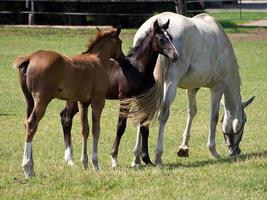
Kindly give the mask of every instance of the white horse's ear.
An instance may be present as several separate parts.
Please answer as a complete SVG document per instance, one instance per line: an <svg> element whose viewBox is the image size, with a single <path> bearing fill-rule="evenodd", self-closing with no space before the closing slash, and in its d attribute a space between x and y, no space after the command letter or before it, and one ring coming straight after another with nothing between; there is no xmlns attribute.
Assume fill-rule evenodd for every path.
<svg viewBox="0 0 267 200"><path fill-rule="evenodd" d="M248 105L252 103L255 98L255 96L252 96L250 99L244 102L242 102L242 107L243 109L247 107Z"/></svg>
<svg viewBox="0 0 267 200"><path fill-rule="evenodd" d="M156 20L153 25L153 28L155 32L158 32L160 29L159 25L158 20Z"/></svg>
<svg viewBox="0 0 267 200"><path fill-rule="evenodd" d="M170 20L169 18L168 20L162 27L162 29L167 30L169 26Z"/></svg>

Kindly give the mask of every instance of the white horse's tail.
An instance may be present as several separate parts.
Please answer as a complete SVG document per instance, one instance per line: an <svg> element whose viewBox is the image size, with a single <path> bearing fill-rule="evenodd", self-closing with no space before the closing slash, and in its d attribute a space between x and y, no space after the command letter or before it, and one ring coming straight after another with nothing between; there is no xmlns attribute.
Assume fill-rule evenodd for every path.
<svg viewBox="0 0 267 200"><path fill-rule="evenodd" d="M165 70L162 66L161 62L162 59L158 58L154 71L154 75L156 83L155 83L153 87L143 93L142 94L132 98L125 99L120 102L123 108L128 109L130 108L129 114L128 112L122 112L119 114L125 115L129 118L136 124L141 123L139 124L146 125L151 124L151 123L155 125L159 119L161 107L163 96L163 87L165 75Z"/></svg>

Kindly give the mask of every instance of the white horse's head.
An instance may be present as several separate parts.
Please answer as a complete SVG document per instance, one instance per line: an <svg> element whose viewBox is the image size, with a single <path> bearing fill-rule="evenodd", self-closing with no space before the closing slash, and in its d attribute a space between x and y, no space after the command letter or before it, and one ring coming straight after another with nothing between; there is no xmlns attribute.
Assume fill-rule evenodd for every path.
<svg viewBox="0 0 267 200"><path fill-rule="evenodd" d="M251 104L255 97L255 95L245 102L242 102L242 104L240 114L238 118L234 118L231 116L227 115L222 119L223 123L223 132L225 141L229 150L231 156L235 156L240 154L241 152L239 145L242 139L245 124L247 120L246 115L244 109L250 104Z"/></svg>

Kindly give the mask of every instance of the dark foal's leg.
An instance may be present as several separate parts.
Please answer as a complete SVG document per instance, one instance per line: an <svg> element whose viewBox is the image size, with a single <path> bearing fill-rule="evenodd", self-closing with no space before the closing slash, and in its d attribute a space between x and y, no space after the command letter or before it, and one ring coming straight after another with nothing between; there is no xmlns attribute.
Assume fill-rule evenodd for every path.
<svg viewBox="0 0 267 200"><path fill-rule="evenodd" d="M142 157L142 160L147 164L155 165L151 162L148 151L148 145L149 129L148 125L146 126L142 126L141 124L143 123L139 123L137 126L137 134L136 143L134 149L134 158L131 165L133 166L131 167L137 167L141 164L141 160L140 157Z"/></svg>
<svg viewBox="0 0 267 200"><path fill-rule="evenodd" d="M64 160L70 165L74 165L72 156L73 152L73 149L71 141L71 131L73 118L78 111L78 103L76 102L67 101L66 106L60 113L61 118L61 122L63 130L64 135L65 153Z"/></svg>
<svg viewBox="0 0 267 200"><path fill-rule="evenodd" d="M154 165L151 161L149 156L148 147L148 143L149 131L149 127L147 126L141 126L140 129L141 134L142 138L141 141L142 139L142 151L141 156L144 163L148 165Z"/></svg>
<svg viewBox="0 0 267 200"><path fill-rule="evenodd" d="M117 126L117 131L116 135L111 152L110 153L112 161L112 168L116 168L118 165L117 157L118 155L118 151L122 135L124 134L126 127L127 121L127 117L123 115L126 114L129 110L130 109L126 109L121 106L123 105L120 105L120 111ZM125 114L122 115L120 114L121 112Z"/></svg>

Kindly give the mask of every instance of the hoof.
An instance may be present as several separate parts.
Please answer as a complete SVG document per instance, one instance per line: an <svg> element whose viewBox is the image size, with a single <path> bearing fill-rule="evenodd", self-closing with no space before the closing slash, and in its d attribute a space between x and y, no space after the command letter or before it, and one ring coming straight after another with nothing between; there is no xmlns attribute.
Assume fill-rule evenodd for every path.
<svg viewBox="0 0 267 200"><path fill-rule="evenodd" d="M116 169L118 167L118 163L116 158L111 157L111 164L113 169Z"/></svg>
<svg viewBox="0 0 267 200"><path fill-rule="evenodd" d="M25 167L24 166L24 171L25 179L29 179L35 176L35 173L33 169L29 169Z"/></svg>
<svg viewBox="0 0 267 200"><path fill-rule="evenodd" d="M86 169L88 168L88 162L83 162L83 168Z"/></svg>
<svg viewBox="0 0 267 200"><path fill-rule="evenodd" d="M99 165L93 165L94 172L95 171L100 171L101 169Z"/></svg>
<svg viewBox="0 0 267 200"><path fill-rule="evenodd" d="M182 157L189 157L189 149L188 148L184 149L186 148L179 148L179 150L177 152L177 156Z"/></svg>
<svg viewBox="0 0 267 200"><path fill-rule="evenodd" d="M33 161L31 160L24 160L22 166L24 171L25 179L28 179L35 176L34 167Z"/></svg>
<svg viewBox="0 0 267 200"><path fill-rule="evenodd" d="M95 171L100 171L101 169L98 163L99 162L93 161L92 162L92 166Z"/></svg>
<svg viewBox="0 0 267 200"><path fill-rule="evenodd" d="M137 163L133 161L131 164L131 167L136 168L138 168L140 165L140 163Z"/></svg>
<svg viewBox="0 0 267 200"><path fill-rule="evenodd" d="M73 166L75 165L73 161L74 160L65 160L65 161L68 165Z"/></svg>
<svg viewBox="0 0 267 200"><path fill-rule="evenodd" d="M132 167L139 167L141 165L141 161L140 156L135 156L131 164Z"/></svg>
<svg viewBox="0 0 267 200"><path fill-rule="evenodd" d="M162 167L163 165L162 160L160 159L156 159L155 162L155 166L158 167Z"/></svg>
<svg viewBox="0 0 267 200"><path fill-rule="evenodd" d="M155 167L162 168L163 167L163 163L161 162L157 162L156 164L155 162Z"/></svg>
<svg viewBox="0 0 267 200"><path fill-rule="evenodd" d="M215 159L219 159L220 158L220 154L216 151L211 153L211 157Z"/></svg>
<svg viewBox="0 0 267 200"><path fill-rule="evenodd" d="M162 162L162 161L161 157L163 152L158 152L160 153L156 153L155 161L155 165L158 167L161 167L163 165Z"/></svg>
<svg viewBox="0 0 267 200"><path fill-rule="evenodd" d="M131 164L132 167L139 167L141 164L141 160L136 158L135 157Z"/></svg>
<svg viewBox="0 0 267 200"><path fill-rule="evenodd" d="M150 157L146 154L144 155L142 155L142 159L144 163L148 166L154 166L154 165L150 159Z"/></svg>
<svg viewBox="0 0 267 200"><path fill-rule="evenodd" d="M215 147L216 146L208 146L210 153L212 158L217 159L221 158L220 157L220 155L217 151Z"/></svg>
<svg viewBox="0 0 267 200"><path fill-rule="evenodd" d="M81 158L81 161L83 165L83 168L86 169L88 168L88 158Z"/></svg>

